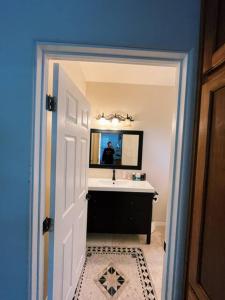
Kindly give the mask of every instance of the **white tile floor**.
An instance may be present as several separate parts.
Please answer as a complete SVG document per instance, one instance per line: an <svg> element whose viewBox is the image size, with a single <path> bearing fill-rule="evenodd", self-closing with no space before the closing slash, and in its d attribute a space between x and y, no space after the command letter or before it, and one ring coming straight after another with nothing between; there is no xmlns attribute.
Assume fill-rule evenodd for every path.
<svg viewBox="0 0 225 300"><path fill-rule="evenodd" d="M122 235L112 234L114 235L106 234L88 234L87 243L88 246L94 245L119 246L135 247L139 247L143 250L154 285L156 292L158 300L162 299L161 298L161 288L162 282L163 264L164 252L163 248L164 236L164 227L157 227L152 234L151 239L151 245L146 245L146 235Z"/></svg>

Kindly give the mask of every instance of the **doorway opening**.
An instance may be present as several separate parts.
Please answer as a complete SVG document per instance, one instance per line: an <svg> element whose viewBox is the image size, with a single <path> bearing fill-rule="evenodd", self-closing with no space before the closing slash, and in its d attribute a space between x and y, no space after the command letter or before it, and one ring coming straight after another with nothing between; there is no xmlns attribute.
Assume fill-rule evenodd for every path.
<svg viewBox="0 0 225 300"><path fill-rule="evenodd" d="M76 88L77 97L85 98L91 107L87 115L89 128L103 130L101 139L106 145L110 140L112 149L116 148L120 163L128 159L123 152L127 154L134 145L129 138L129 146L115 140L110 131L117 131L116 138L119 139L122 131L144 131L141 169L124 168L101 166L93 168L84 163L83 168L87 168L87 177L86 192L93 190L93 180L102 180L102 184L108 184L108 179L112 180L112 169L116 168L116 181L131 179L134 172L138 178L140 173L145 173L147 180L159 195L154 197L156 201L153 205L153 213L151 221L151 245L146 245L143 235L116 235L89 230L91 221L87 219L88 229L87 244L90 248L96 246L108 246L125 248L134 247L142 247L157 298L165 299L171 292L173 281L169 280L169 272L174 271L174 263L176 259L175 239L178 222L179 190L181 167L180 159L182 152L186 80L187 55L182 54L156 53L145 51L112 50L75 47L71 49L67 48L72 53L65 53L65 49L57 46L48 47L43 45L39 47L38 57L42 59L42 63L37 64L37 98L40 98L39 110L35 112L36 120L41 131L41 142L36 154L40 163L40 169L36 171L38 175L42 174L40 185L41 191L37 200L40 209L34 206L33 214L39 213L39 229L33 225L33 241L38 247L38 253L32 255L33 260L37 259L32 271L36 268L37 274L33 279L32 294L38 299L46 299L54 285L48 283L53 281L55 249L51 249L52 258L48 259L49 252L48 233L43 236L40 230L44 218L51 215L51 191L52 187L51 179L55 170L52 166L52 127L53 113L45 110L44 103L47 94L54 95L54 80L58 82L54 77L57 68L61 69ZM103 114L108 115L132 115L134 121L130 122L101 122ZM77 107L65 97L67 104L67 114L71 119ZM99 165L101 165L103 146L98 140ZM100 223L104 223L109 217L103 212ZM58 299L66 299L67 295L66 289ZM124 273L120 265L117 274ZM166 242L167 248L165 255L163 248ZM41 125L37 115L43 119ZM52 236L54 242L55 227ZM86 117L81 113L81 119ZM90 150L90 164L92 154ZM53 64L56 68L53 73ZM92 138L90 149L93 142Z"/></svg>

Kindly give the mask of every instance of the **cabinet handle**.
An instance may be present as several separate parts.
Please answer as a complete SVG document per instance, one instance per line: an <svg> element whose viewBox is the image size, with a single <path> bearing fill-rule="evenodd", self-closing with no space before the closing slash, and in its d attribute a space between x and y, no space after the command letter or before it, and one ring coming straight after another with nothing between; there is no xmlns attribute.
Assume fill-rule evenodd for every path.
<svg viewBox="0 0 225 300"><path fill-rule="evenodd" d="M153 198L153 199L156 203L158 199L157 196L160 195L156 192L155 191Z"/></svg>

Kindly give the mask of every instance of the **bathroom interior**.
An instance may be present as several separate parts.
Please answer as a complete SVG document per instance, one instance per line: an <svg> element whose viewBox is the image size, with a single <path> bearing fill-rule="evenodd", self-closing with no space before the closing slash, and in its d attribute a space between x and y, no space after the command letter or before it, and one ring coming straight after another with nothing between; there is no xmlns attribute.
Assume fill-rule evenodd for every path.
<svg viewBox="0 0 225 300"><path fill-rule="evenodd" d="M155 298L148 299L161 299L164 253L166 245L166 230L167 208L170 192L172 163L177 105L177 96L178 92L177 83L178 72L175 66L165 66L154 64L121 63L107 62L49 60L48 92L52 95L53 79L53 64L58 63L90 104L89 126L90 130L90 144L88 178L88 191L87 236L87 247L116 247L120 249L127 249L131 247L141 248L144 254L147 267L149 271L154 288ZM51 126L52 118L51 113L47 111L46 194L45 214L48 215L50 208L51 147ZM44 289L47 296L48 242L48 235L45 235ZM120 264L118 273L122 273L132 281L132 270L127 274L123 273ZM122 292L117 299L127 299ZM87 289L93 289L91 284L87 284ZM79 299L90 299L83 296ZM113 290L112 296L118 292ZM139 299L134 297L129 299ZM135 295L135 291L131 292Z"/></svg>

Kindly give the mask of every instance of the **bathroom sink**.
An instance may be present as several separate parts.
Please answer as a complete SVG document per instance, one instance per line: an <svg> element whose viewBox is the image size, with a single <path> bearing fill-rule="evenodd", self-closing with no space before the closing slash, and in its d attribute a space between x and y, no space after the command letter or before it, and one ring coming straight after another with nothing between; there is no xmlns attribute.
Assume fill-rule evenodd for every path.
<svg viewBox="0 0 225 300"><path fill-rule="evenodd" d="M89 190L108 191L114 191L135 192L154 193L155 191L154 187L147 181L135 181L123 179L119 179L114 181L112 179L98 178L89 178L88 183L88 188Z"/></svg>
<svg viewBox="0 0 225 300"><path fill-rule="evenodd" d="M101 179L96 181L101 185L106 186L125 186L129 185L129 180L116 180L114 181L110 179Z"/></svg>

